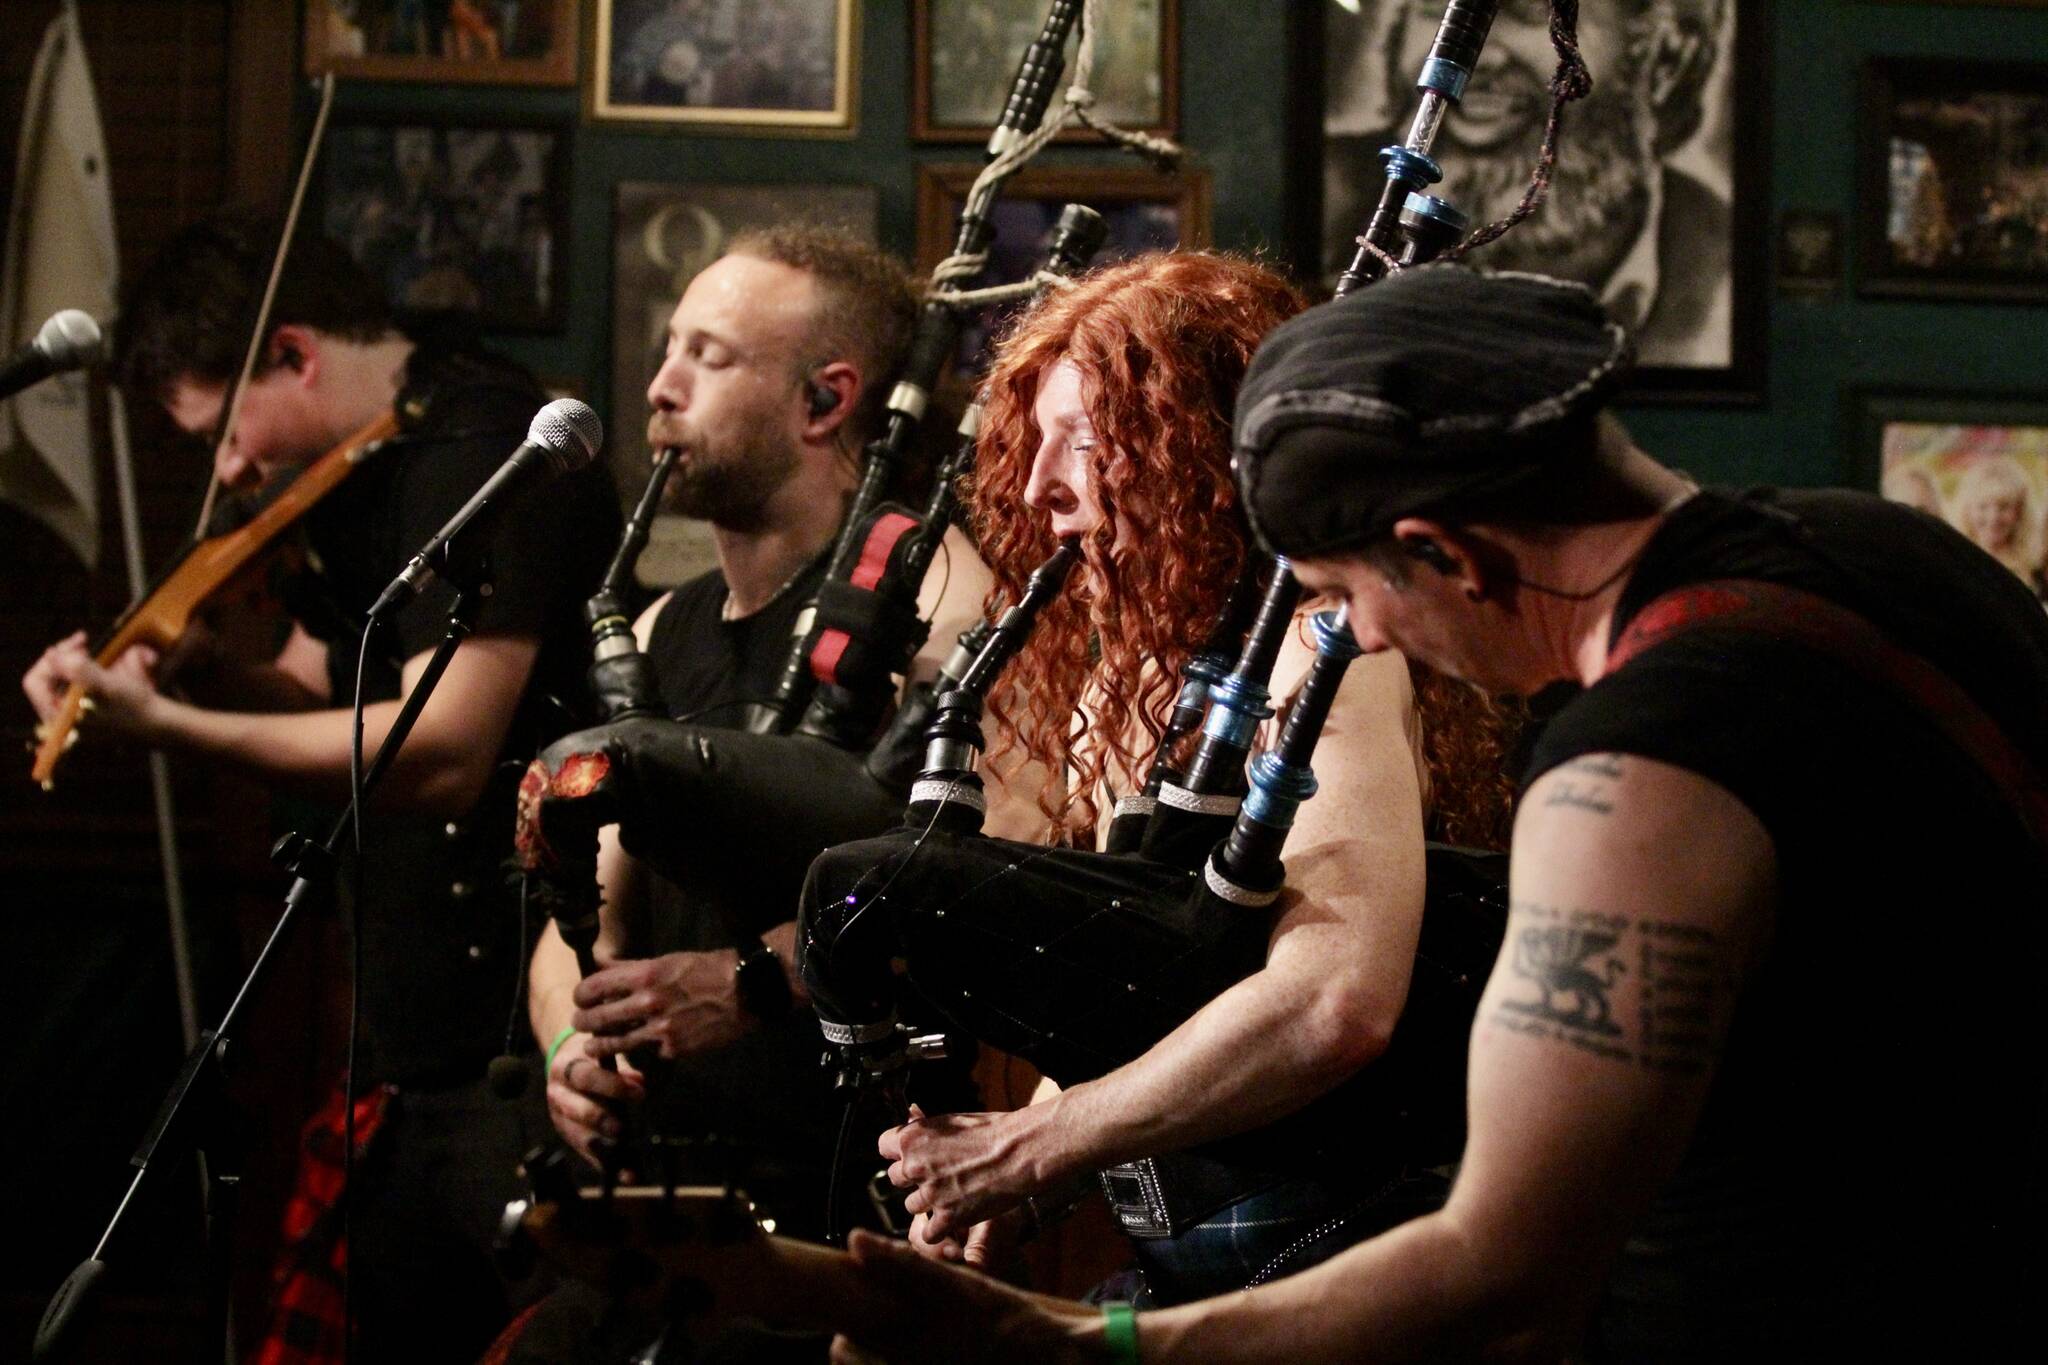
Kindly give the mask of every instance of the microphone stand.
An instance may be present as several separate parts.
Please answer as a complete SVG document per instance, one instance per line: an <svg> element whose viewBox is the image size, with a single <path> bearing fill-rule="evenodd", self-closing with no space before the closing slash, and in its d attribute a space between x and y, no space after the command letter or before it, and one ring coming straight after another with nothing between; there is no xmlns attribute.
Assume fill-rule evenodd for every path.
<svg viewBox="0 0 2048 1365"><path fill-rule="evenodd" d="M285 834L272 849L272 857L295 876L278 921L218 1025L201 1033L130 1162L137 1171L91 1255L72 1271L49 1302L39 1324L31 1357L37 1362L64 1361L73 1326L107 1268L106 1253L154 1166L173 1166L187 1147L200 1153L207 1180L208 1304L216 1341L227 1341L230 1260L227 1250L240 1175L232 1154L224 1085L223 1055L254 994L267 980L308 903L333 886L336 852L349 827L351 811L344 810L321 843L298 831ZM435 565L438 575L457 589L444 636L363 774L362 794L366 798L394 761L460 644L473 633L476 616L494 589L489 568L480 555L456 573L452 554ZM365 625L366 635L382 623L374 613Z"/></svg>

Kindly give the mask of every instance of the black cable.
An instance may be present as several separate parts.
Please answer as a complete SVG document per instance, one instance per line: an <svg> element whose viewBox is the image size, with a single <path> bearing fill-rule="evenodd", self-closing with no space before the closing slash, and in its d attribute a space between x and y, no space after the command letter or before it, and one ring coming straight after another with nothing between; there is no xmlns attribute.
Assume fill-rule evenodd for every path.
<svg viewBox="0 0 2048 1365"><path fill-rule="evenodd" d="M353 1197L353 1160L355 1152L355 1098L362 969L362 854L363 746L366 662L377 619L373 616L366 621L359 646L352 706L349 770L350 796L348 813L354 854L349 872L350 894L350 996L344 1082L344 1132L340 1218L343 1241L342 1330L342 1358L345 1365L353 1358L352 1292L354 1243L350 1226Z"/></svg>
<svg viewBox="0 0 2048 1365"><path fill-rule="evenodd" d="M504 1053L509 1056L515 1053L516 1030L527 983L526 971L522 969L515 972L515 984L505 1032ZM515 961L524 962L531 951L529 936L530 927L527 878L521 877L520 882L519 907L520 945Z"/></svg>
<svg viewBox="0 0 2048 1365"><path fill-rule="evenodd" d="M860 1103L860 1092L856 1089L848 1098L844 1107L828 1175L827 1205L825 1227L825 1239L828 1246L841 1247L845 1245L845 1237L839 1226L839 1190L841 1170L847 1159L853 1117Z"/></svg>

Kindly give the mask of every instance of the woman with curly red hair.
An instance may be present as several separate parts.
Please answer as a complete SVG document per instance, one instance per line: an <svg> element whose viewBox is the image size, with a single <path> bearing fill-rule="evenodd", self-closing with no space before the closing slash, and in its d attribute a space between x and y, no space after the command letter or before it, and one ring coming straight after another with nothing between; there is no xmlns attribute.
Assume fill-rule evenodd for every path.
<svg viewBox="0 0 2048 1365"><path fill-rule="evenodd" d="M1229 471L1232 399L1261 337L1306 304L1290 283L1254 262L1222 254L1149 254L1099 271L1035 305L1005 339L989 378L970 508L998 598L1013 598L1060 538L1079 538L1083 564L1064 595L1046 608L990 705L992 761L1027 756L1048 774L1040 791L993 783L990 806L1034 798L1053 827L1054 850L925 830L830 850L813 868L798 956L829 1034L885 1016L886 962L896 958L955 1025L1033 1064L1065 1089L1012 1114L921 1115L882 1138L916 1223L912 1243L979 1260L991 1219L1090 1173L1154 1157L1117 1204L1153 1301L1174 1302L1294 1272L1430 1205L1444 1187L1378 1134L1345 1131L1336 1147L1300 1128L1277 1140L1241 1138L1296 1113L1379 1056L1403 1010L1423 912L1425 763L1409 671L1397 654L1359 658L1341 687L1315 758L1323 794L1302 807L1289 846L1289 889L1272 911L1197 915L1184 871L1089 851L1117 796L1139 786L1171 708L1180 667L1198 646L1252 549ZM1304 629L1282 649L1273 694L1290 696L1314 658ZM848 962L883 964L857 987Z"/></svg>

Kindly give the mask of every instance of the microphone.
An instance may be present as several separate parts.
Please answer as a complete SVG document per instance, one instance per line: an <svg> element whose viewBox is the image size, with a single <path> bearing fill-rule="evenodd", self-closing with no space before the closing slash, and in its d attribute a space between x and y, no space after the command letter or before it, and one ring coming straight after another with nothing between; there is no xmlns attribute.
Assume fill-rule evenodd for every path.
<svg viewBox="0 0 2048 1365"><path fill-rule="evenodd" d="M453 541L476 523L486 526L513 500L522 484L555 478L584 467L595 457L604 440L601 421L591 408L577 400L565 398L551 401L534 416L525 441L389 584L368 613L373 622L411 600L447 563Z"/></svg>
<svg viewBox="0 0 2048 1365"><path fill-rule="evenodd" d="M67 309L54 314L42 326L34 340L0 363L0 398L6 398L53 375L83 368L99 362L103 349L101 329L91 316L81 310Z"/></svg>

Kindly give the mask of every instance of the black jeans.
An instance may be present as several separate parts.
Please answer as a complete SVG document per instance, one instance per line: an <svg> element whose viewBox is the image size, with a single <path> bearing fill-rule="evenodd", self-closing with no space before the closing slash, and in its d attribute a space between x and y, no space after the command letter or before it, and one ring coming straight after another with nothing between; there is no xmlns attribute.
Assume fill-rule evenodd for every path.
<svg viewBox="0 0 2048 1365"><path fill-rule="evenodd" d="M507 1202L525 1193L517 1168L526 1146L550 1134L537 1058L527 1059L532 1071L525 1094L513 1102L499 1098L479 1079L439 1089L404 1089L396 1096L364 1169L357 1171L350 1213L352 1308L358 1325L358 1360L475 1360L517 1311L548 1287L544 1269L519 1280L506 1279L493 1253L497 1224Z"/></svg>

